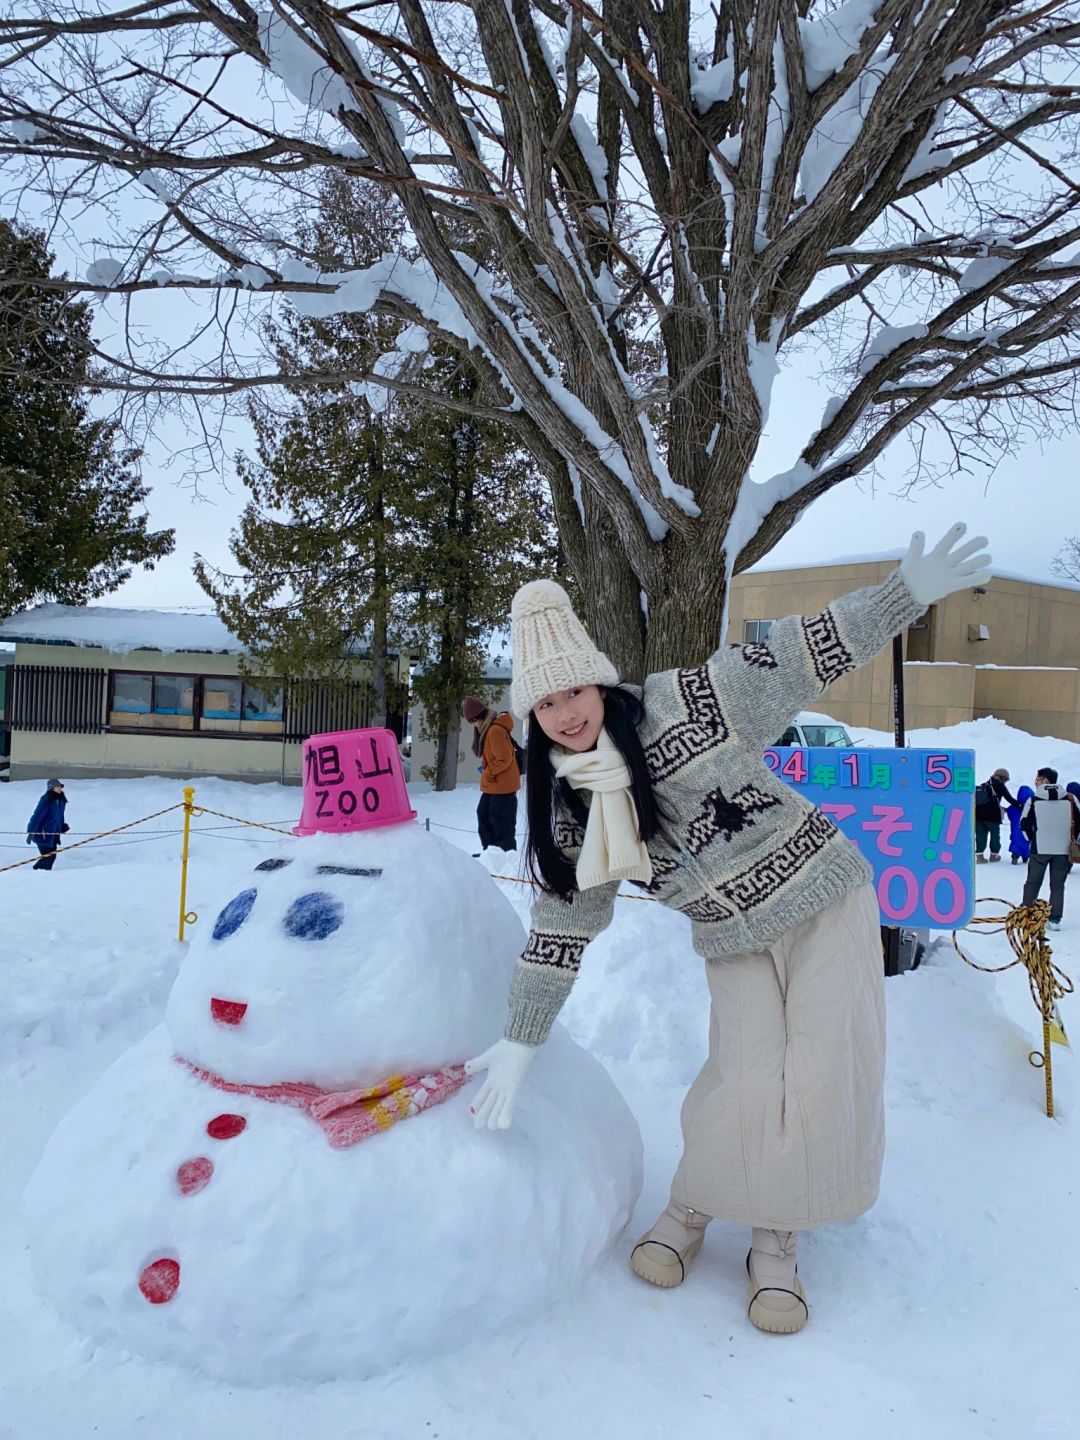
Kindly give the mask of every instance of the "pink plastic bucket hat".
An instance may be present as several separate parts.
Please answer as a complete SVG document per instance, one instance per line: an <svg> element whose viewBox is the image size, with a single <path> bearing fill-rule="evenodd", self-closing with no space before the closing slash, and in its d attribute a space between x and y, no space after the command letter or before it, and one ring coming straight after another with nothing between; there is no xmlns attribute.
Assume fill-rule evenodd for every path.
<svg viewBox="0 0 1080 1440"><path fill-rule="evenodd" d="M411 808L395 734L387 728L366 728L310 736L302 745L303 805L300 822L293 832L302 837L318 833L347 833L407 822L417 817Z"/></svg>

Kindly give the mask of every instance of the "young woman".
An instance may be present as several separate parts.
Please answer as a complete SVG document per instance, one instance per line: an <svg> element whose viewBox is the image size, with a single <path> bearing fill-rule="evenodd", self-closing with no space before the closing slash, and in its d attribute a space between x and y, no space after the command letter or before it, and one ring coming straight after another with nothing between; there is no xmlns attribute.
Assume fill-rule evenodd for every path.
<svg viewBox="0 0 1080 1440"><path fill-rule="evenodd" d="M506 852L517 850L516 828L517 800L521 777L512 741L513 718L509 712L496 712L477 697L469 696L463 701L462 716L474 726L473 753L481 762L480 799L477 809L478 830L482 851L496 846Z"/></svg>
<svg viewBox="0 0 1080 1440"><path fill-rule="evenodd" d="M648 676L643 690L619 684L613 665L593 646L560 586L543 580L521 587L512 607L513 710L530 717L527 762L528 856L541 890L533 906L529 939L513 978L506 1035L466 1068L488 1074L472 1108L477 1127L508 1127L516 1091L571 989L587 944L610 922L620 881L629 879L691 918L694 947L704 956L712 1003L710 1053L682 1108L683 1152L666 1210L632 1251L633 1270L662 1287L682 1283L712 1217L750 1226L748 1316L760 1329L785 1334L801 1329L809 1313L794 1259L798 1231L862 1215L877 1199L883 1153L884 1003L879 917L869 864L828 819L764 767L763 749L837 677L863 665L938 598L988 579L983 538L961 543L965 527L957 524L929 555L918 532L901 566L883 584L844 596L819 615L779 620L765 642L721 648L703 665Z"/></svg>

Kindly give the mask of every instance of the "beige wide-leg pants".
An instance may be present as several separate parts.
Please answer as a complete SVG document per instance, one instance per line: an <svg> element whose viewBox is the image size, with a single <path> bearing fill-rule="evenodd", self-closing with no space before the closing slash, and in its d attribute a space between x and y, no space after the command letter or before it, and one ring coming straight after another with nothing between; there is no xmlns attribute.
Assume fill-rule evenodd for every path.
<svg viewBox="0 0 1080 1440"><path fill-rule="evenodd" d="M879 1190L884 1144L883 1090L885 1043L883 968L878 909L872 885L865 884L783 935L764 951L726 956L705 964L712 1001L709 1057L686 1097L682 1111L684 1153L673 1182L671 1197L703 1214L750 1226L791 1232L854 1218L873 1206Z"/></svg>

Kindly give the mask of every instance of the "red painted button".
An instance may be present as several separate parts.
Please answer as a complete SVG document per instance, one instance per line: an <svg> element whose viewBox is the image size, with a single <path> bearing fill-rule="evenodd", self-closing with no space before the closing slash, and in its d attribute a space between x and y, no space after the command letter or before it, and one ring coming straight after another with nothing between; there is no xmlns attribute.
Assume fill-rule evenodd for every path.
<svg viewBox="0 0 1080 1440"><path fill-rule="evenodd" d="M184 1162L178 1167L176 1178L181 1194L188 1195L197 1193L209 1183L214 1171L213 1163L209 1158L200 1156Z"/></svg>
<svg viewBox="0 0 1080 1440"><path fill-rule="evenodd" d="M221 1140L232 1138L240 1134L246 1127L247 1121L243 1116L229 1113L223 1113L213 1118L206 1127L207 1133L213 1138Z"/></svg>
<svg viewBox="0 0 1080 1440"><path fill-rule="evenodd" d="M139 1277L139 1288L144 1297L152 1304L164 1304L171 1300L179 1289L180 1275L179 1261L169 1258L161 1258L146 1266Z"/></svg>
<svg viewBox="0 0 1080 1440"><path fill-rule="evenodd" d="M227 1025L236 1026L240 1024L248 1007L246 1003L215 998L211 998L210 1006L213 1019L219 1023Z"/></svg>

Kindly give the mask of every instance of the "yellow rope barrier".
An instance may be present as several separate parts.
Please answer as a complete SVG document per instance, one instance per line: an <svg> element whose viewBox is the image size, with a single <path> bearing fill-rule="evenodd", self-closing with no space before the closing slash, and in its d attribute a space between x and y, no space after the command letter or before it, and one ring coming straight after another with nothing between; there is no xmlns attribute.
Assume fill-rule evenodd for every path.
<svg viewBox="0 0 1080 1440"><path fill-rule="evenodd" d="M25 860L0 867L0 873L35 863L39 860L71 851L82 846L89 845L110 835L117 834L182 807L179 802L152 814L94 835L87 839L60 846L52 852L40 853Z"/></svg>
<svg viewBox="0 0 1080 1440"><path fill-rule="evenodd" d="M1005 933L1016 958L1004 965L993 967L979 965L964 954L957 940L957 931L953 932L953 946L968 965L984 973L1001 973L1022 963L1027 971L1032 998L1041 1016L1043 1031L1043 1050L1029 1052L1029 1063L1044 1070L1047 1116L1052 1118L1054 1114L1051 1042L1051 1030L1057 1001L1074 990L1073 982L1051 959L1052 949L1046 939L1045 929L1050 913L1048 901L1036 900L1033 905L1008 908L1006 915L973 917L968 925L984 928L989 933ZM998 897L979 897L976 904L990 902L1008 907L1010 903Z"/></svg>
<svg viewBox="0 0 1080 1440"><path fill-rule="evenodd" d="M292 830L285 830L278 827L260 822L256 822L215 810L202 806L193 806L192 815L213 815L233 821L242 827L263 829L295 839L296 837Z"/></svg>

